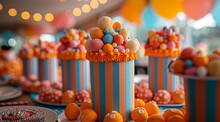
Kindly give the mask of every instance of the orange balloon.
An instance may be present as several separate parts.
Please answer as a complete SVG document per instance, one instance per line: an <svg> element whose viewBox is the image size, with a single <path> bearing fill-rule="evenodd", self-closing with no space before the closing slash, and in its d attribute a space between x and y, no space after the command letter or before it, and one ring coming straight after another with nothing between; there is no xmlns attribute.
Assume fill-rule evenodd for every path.
<svg viewBox="0 0 220 122"><path fill-rule="evenodd" d="M183 0L152 0L152 6L155 12L159 15L163 17L168 19L172 19L175 18L177 13L182 11L183 9Z"/></svg>
<svg viewBox="0 0 220 122"><path fill-rule="evenodd" d="M147 5L147 0L127 0L123 6L122 6L121 10L121 14L124 18L130 22L132 22L137 24L141 24L141 18L142 12Z"/></svg>
<svg viewBox="0 0 220 122"><path fill-rule="evenodd" d="M184 0L183 5L183 9L185 13L188 17L193 19L196 20L197 20L203 17L210 12L215 4L215 0Z"/></svg>

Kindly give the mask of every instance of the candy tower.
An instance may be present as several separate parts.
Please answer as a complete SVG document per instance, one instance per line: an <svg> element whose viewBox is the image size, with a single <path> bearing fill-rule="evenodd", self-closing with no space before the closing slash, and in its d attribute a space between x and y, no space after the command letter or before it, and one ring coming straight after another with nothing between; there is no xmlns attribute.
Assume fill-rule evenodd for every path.
<svg viewBox="0 0 220 122"><path fill-rule="evenodd" d="M150 30L148 33L148 38L147 42L145 46L145 55L150 57L149 58L148 68L149 80L149 86L151 90L155 93L159 90L167 90L170 92L177 90L179 87L179 78L169 73L167 68L170 61L179 55L180 51L181 43L181 35L178 34L178 29L174 26L169 27L171 28L163 27L160 31Z"/></svg>
<svg viewBox="0 0 220 122"><path fill-rule="evenodd" d="M137 51L140 45L138 40L134 38L129 39L129 31L121 26L120 22L113 22L111 18L106 16L104 16L99 19L98 23L98 27L93 27L95 28L90 29L90 34L91 40L87 41L86 46L87 51L86 56L87 59L90 60L91 85L92 87L92 103L93 109L97 112L98 116L98 121L103 121L106 114L114 110L119 112L122 116L124 121L130 121L130 113L134 108L134 84L133 80L134 76L134 60L137 59Z"/></svg>
<svg viewBox="0 0 220 122"><path fill-rule="evenodd" d="M60 44L61 44L58 49L58 57L61 61L62 73L63 73L62 77L63 87L63 92L68 90L72 90L76 92L79 92L83 90L90 91L91 87L90 82L90 78L89 61L85 59L86 57L85 43L86 43L88 36L86 32L81 30L71 29L60 39Z"/></svg>
<svg viewBox="0 0 220 122"><path fill-rule="evenodd" d="M20 58L21 57L23 64L23 75L28 78L29 77L35 75L33 76L37 76L37 59L34 55L34 45L30 43L24 42L22 48L19 53Z"/></svg>
<svg viewBox="0 0 220 122"><path fill-rule="evenodd" d="M44 81L57 82L57 76L58 70L57 72L58 67L57 54L57 50L54 42L45 41L45 40L43 41L39 39L38 42L38 44L39 46L35 48L35 52L36 56L38 59L38 77L39 81Z"/></svg>

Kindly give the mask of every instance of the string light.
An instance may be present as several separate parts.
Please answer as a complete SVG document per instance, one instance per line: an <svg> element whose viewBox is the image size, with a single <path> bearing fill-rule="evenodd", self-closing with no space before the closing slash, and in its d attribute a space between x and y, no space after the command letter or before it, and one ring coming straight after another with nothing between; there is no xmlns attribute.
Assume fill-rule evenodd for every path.
<svg viewBox="0 0 220 122"><path fill-rule="evenodd" d="M0 2L0 11L3 10L3 6Z"/></svg>
<svg viewBox="0 0 220 122"><path fill-rule="evenodd" d="M103 4L107 3L107 0L99 0L100 3Z"/></svg>
<svg viewBox="0 0 220 122"><path fill-rule="evenodd" d="M84 4L82 7L82 11L85 13L89 13L91 9L89 5L88 4Z"/></svg>
<svg viewBox="0 0 220 122"><path fill-rule="evenodd" d="M43 16L39 13L36 13L33 15L33 19L36 21L41 21L42 17Z"/></svg>
<svg viewBox="0 0 220 122"><path fill-rule="evenodd" d="M54 15L51 13L47 13L45 16L45 20L49 22L53 21L54 19Z"/></svg>
<svg viewBox="0 0 220 122"><path fill-rule="evenodd" d="M81 9L77 8L74 8L73 11L73 15L76 16L80 16L82 12Z"/></svg>
<svg viewBox="0 0 220 122"><path fill-rule="evenodd" d="M90 5L92 9L97 9L99 6L99 4L97 0L91 0Z"/></svg>
<svg viewBox="0 0 220 122"><path fill-rule="evenodd" d="M28 20L30 17L30 13L26 11L23 11L21 14L21 18L25 20Z"/></svg>
<svg viewBox="0 0 220 122"><path fill-rule="evenodd" d="M9 9L8 12L9 16L16 16L17 14L17 10L13 8Z"/></svg>

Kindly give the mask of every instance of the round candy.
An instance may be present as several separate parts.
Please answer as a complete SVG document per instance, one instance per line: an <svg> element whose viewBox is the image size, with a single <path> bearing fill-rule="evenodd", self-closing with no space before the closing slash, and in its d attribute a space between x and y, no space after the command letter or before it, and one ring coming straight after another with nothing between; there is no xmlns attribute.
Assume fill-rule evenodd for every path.
<svg viewBox="0 0 220 122"><path fill-rule="evenodd" d="M69 91L64 92L62 96L61 97L61 102L62 104L66 104L73 103L75 100L75 93L73 91L67 90Z"/></svg>
<svg viewBox="0 0 220 122"><path fill-rule="evenodd" d="M164 40L162 36L161 35L158 39L158 41L162 43ZM168 48L169 48L169 47L168 46Z"/></svg>
<svg viewBox="0 0 220 122"><path fill-rule="evenodd" d="M160 42L156 41L155 40L152 44L153 48L157 48L160 47Z"/></svg>
<svg viewBox="0 0 220 122"><path fill-rule="evenodd" d="M87 40L85 44L85 49L89 51L90 49L90 40Z"/></svg>
<svg viewBox="0 0 220 122"><path fill-rule="evenodd" d="M191 68L186 68L184 71L185 74L190 75L195 75L196 73L196 67L189 67Z"/></svg>
<svg viewBox="0 0 220 122"><path fill-rule="evenodd" d="M120 113L119 113L115 111L111 111L111 112L106 114L104 118L104 122L123 122L123 118Z"/></svg>
<svg viewBox="0 0 220 122"><path fill-rule="evenodd" d="M141 99L135 99L135 108L138 107L144 107L145 106L145 102Z"/></svg>
<svg viewBox="0 0 220 122"><path fill-rule="evenodd" d="M171 96L172 95L173 102L176 104L183 104L185 101L184 91L182 90L177 90L173 92L172 92Z"/></svg>
<svg viewBox="0 0 220 122"><path fill-rule="evenodd" d="M88 92L84 90L81 91L76 93L76 97L75 101L78 103L82 103L83 102L87 99L90 99L90 95L89 92Z"/></svg>
<svg viewBox="0 0 220 122"><path fill-rule="evenodd" d="M160 49L162 50L166 50L167 49L167 45L163 43L163 44L160 45Z"/></svg>
<svg viewBox="0 0 220 122"><path fill-rule="evenodd" d="M119 45L122 44L123 44L124 40L123 36L119 34L115 34L117 35L114 35L114 42Z"/></svg>
<svg viewBox="0 0 220 122"><path fill-rule="evenodd" d="M154 101L149 101L151 102L147 102L144 107L148 113L149 117L150 116L154 114L159 114L160 112L160 110L156 102Z"/></svg>
<svg viewBox="0 0 220 122"><path fill-rule="evenodd" d="M169 41L174 42L178 40L178 37L174 35L170 35L169 37Z"/></svg>
<svg viewBox="0 0 220 122"><path fill-rule="evenodd" d="M135 84L135 98L137 98L137 96L140 90L142 89L141 86L140 86L137 84Z"/></svg>
<svg viewBox="0 0 220 122"><path fill-rule="evenodd" d="M91 102L87 101L86 101L82 102L82 103L80 107L81 112L82 111L86 109L92 109L92 105Z"/></svg>
<svg viewBox="0 0 220 122"><path fill-rule="evenodd" d="M180 115L178 116L184 117L183 113L179 110L174 108L170 108L166 110L163 115L164 118L167 122L168 118L169 118L175 115Z"/></svg>
<svg viewBox="0 0 220 122"><path fill-rule="evenodd" d="M70 105L69 103L65 109L65 116L68 118L66 119L72 120L76 120L80 114L80 108L74 103L70 103Z"/></svg>
<svg viewBox="0 0 220 122"><path fill-rule="evenodd" d="M117 51L121 51L126 48L123 47L125 46L120 45L119 45L115 48L119 50Z"/></svg>
<svg viewBox="0 0 220 122"><path fill-rule="evenodd" d="M90 50L93 51L100 51L98 50L102 48L104 44L102 40L100 39L94 39L90 41Z"/></svg>
<svg viewBox="0 0 220 122"><path fill-rule="evenodd" d="M185 121L184 117L177 115L176 115L169 117L167 120L167 122L185 122Z"/></svg>
<svg viewBox="0 0 220 122"><path fill-rule="evenodd" d="M112 27L112 25L113 23L111 18L107 16L104 16L100 18L98 22L98 27L103 30L106 29L111 29Z"/></svg>
<svg viewBox="0 0 220 122"><path fill-rule="evenodd" d="M146 110L142 107L138 107L134 109L131 113L131 119L136 122L143 122L147 120L148 116L148 114Z"/></svg>
<svg viewBox="0 0 220 122"><path fill-rule="evenodd" d="M108 34L109 32L108 28L107 30L106 28L103 32L105 33L103 34Z"/></svg>
<svg viewBox="0 0 220 122"><path fill-rule="evenodd" d="M83 111L82 112L79 118L80 120L80 122L96 122L97 118L97 114L94 110L90 109L86 109Z"/></svg>
<svg viewBox="0 0 220 122"><path fill-rule="evenodd" d="M47 94L46 98L49 103L54 103L58 104L61 103L61 99L62 93L60 90L55 89L51 89L49 92L49 94Z"/></svg>
<svg viewBox="0 0 220 122"><path fill-rule="evenodd" d="M139 41L136 39L135 38L131 39L131 40L126 42L125 48L131 49L130 50L131 52L135 52L139 49L140 45Z"/></svg>
<svg viewBox="0 0 220 122"><path fill-rule="evenodd" d="M59 45L58 51L61 52L66 50L66 46L62 45L60 47Z"/></svg>
<svg viewBox="0 0 220 122"><path fill-rule="evenodd" d="M192 59L196 54L196 53L195 49L191 47L186 47L188 48L183 49L180 55L181 59L185 60L188 59Z"/></svg>
<svg viewBox="0 0 220 122"><path fill-rule="evenodd" d="M94 27L88 30L89 34L92 39L95 39L96 33L95 35L96 30L100 29L96 27Z"/></svg>
<svg viewBox="0 0 220 122"><path fill-rule="evenodd" d="M139 90L137 94L137 98L144 100L144 102L148 102L148 101L152 100L153 94L151 90L149 89L143 89Z"/></svg>
<svg viewBox="0 0 220 122"><path fill-rule="evenodd" d="M155 94L153 99L159 104L168 104L171 100L171 96L169 92L165 90L158 90Z"/></svg>
<svg viewBox="0 0 220 122"><path fill-rule="evenodd" d="M214 60L210 62L208 66L208 74L211 76L216 77L220 77L220 60Z"/></svg>
<svg viewBox="0 0 220 122"><path fill-rule="evenodd" d="M68 45L69 43L69 42L66 36L64 36L60 38L60 41L62 45ZM42 46L43 46L43 45L42 44Z"/></svg>
<svg viewBox="0 0 220 122"><path fill-rule="evenodd" d="M210 62L209 61L207 56L197 55L193 57L193 61L195 65L195 66L199 67L200 66L208 66L206 65Z"/></svg>
<svg viewBox="0 0 220 122"><path fill-rule="evenodd" d="M114 22L113 26L111 27L114 29L121 29L122 27L120 23L118 22Z"/></svg>
<svg viewBox="0 0 220 122"><path fill-rule="evenodd" d="M154 30L150 30L150 32L149 30L147 34L148 36L149 37L150 37L156 33L156 31Z"/></svg>
<svg viewBox="0 0 220 122"><path fill-rule="evenodd" d="M76 48L79 44L79 42L77 41L71 41L69 44L70 47L72 48Z"/></svg>
<svg viewBox="0 0 220 122"><path fill-rule="evenodd" d="M85 46L80 44L77 48L81 51L79 52L85 52L86 51Z"/></svg>
<svg viewBox="0 0 220 122"><path fill-rule="evenodd" d="M167 48L171 50L174 49L175 49L176 45L174 42L168 42L167 44Z"/></svg>
<svg viewBox="0 0 220 122"><path fill-rule="evenodd" d="M154 114L150 116L149 117L147 121L148 122L165 122L165 119L163 118L164 117L158 114Z"/></svg>
<svg viewBox="0 0 220 122"><path fill-rule="evenodd" d="M189 59L185 61L184 64L185 67L192 67L193 65L193 64L192 60Z"/></svg>
<svg viewBox="0 0 220 122"><path fill-rule="evenodd" d="M128 29L122 28L121 30L120 28L119 34L123 36L125 40L126 39L127 39L130 33Z"/></svg>
<svg viewBox="0 0 220 122"><path fill-rule="evenodd" d="M113 36L110 34L106 34L103 38L103 42L106 44L111 44L113 41Z"/></svg>
<svg viewBox="0 0 220 122"><path fill-rule="evenodd" d="M82 39L80 42L80 44L85 45L85 44L87 41L87 39Z"/></svg>
<svg viewBox="0 0 220 122"><path fill-rule="evenodd" d="M112 52L114 49L114 47L110 44L105 44L103 47L103 51L107 53L108 52Z"/></svg>
<svg viewBox="0 0 220 122"><path fill-rule="evenodd" d="M205 77L206 76L208 72L206 67L202 66L198 67L197 66L196 73L197 75L201 77Z"/></svg>
<svg viewBox="0 0 220 122"><path fill-rule="evenodd" d="M173 64L171 64L171 68L172 72L179 74L182 74L184 71L184 62L181 60L176 60L176 62L175 60Z"/></svg>
<svg viewBox="0 0 220 122"><path fill-rule="evenodd" d="M139 86L144 89L149 89L149 85L148 81L143 79L143 80L140 81Z"/></svg>
<svg viewBox="0 0 220 122"><path fill-rule="evenodd" d="M94 37L97 38L102 39L104 35L103 30L99 29L95 30L95 31L94 35L95 33Z"/></svg>

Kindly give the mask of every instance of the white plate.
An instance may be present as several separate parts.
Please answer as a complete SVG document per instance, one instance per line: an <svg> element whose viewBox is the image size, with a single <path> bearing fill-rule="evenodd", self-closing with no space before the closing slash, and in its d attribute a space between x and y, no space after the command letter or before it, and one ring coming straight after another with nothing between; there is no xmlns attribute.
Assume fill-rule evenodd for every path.
<svg viewBox="0 0 220 122"><path fill-rule="evenodd" d="M54 122L58 119L58 115L53 111L49 109L41 107L31 106L9 106L7 107L2 107L1 106L0 111L3 110L14 108L27 108L36 109L40 109L44 111L45 113L45 122Z"/></svg>
<svg viewBox="0 0 220 122"><path fill-rule="evenodd" d="M158 104L159 107L172 107L170 108L175 107L181 107L185 105L186 104Z"/></svg>
<svg viewBox="0 0 220 122"><path fill-rule="evenodd" d="M64 107L68 105L69 104L58 104L52 103L44 102L39 99L38 95L37 94L36 97L35 96L34 101L36 101L36 102L41 104L55 106ZM82 105L80 103L76 103L78 105Z"/></svg>
<svg viewBox="0 0 220 122"><path fill-rule="evenodd" d="M4 87L0 87L0 101L3 101L15 98L20 96L21 94L22 96L22 91L23 90L12 87L6 86L2 86Z"/></svg>

